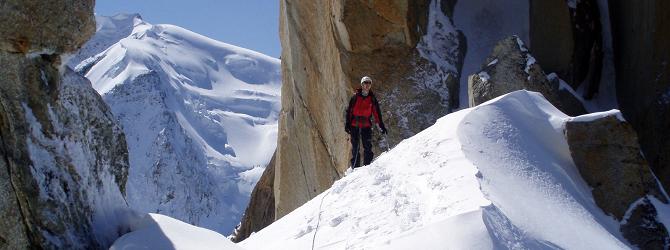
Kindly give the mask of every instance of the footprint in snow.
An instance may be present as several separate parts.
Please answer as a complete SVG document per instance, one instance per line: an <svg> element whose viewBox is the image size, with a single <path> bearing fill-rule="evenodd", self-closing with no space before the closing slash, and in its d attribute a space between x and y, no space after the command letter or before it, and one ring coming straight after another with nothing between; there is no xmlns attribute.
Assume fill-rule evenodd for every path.
<svg viewBox="0 0 670 250"><path fill-rule="evenodd" d="M349 181L341 181L343 182L339 182L332 186L331 193L338 194L347 186L348 182Z"/></svg>
<svg viewBox="0 0 670 250"><path fill-rule="evenodd" d="M387 174L380 172L378 172L375 176L373 185L378 185L388 181L389 180L391 176Z"/></svg>
<svg viewBox="0 0 670 250"><path fill-rule="evenodd" d="M314 228L313 229L312 225L308 225L307 228L305 228L301 230L295 235L294 234L294 239L297 239L302 237L303 236L312 232Z"/></svg>
<svg viewBox="0 0 670 250"><path fill-rule="evenodd" d="M330 226L332 227L336 227L345 220L348 216L348 214L342 214L336 217L331 219L329 223Z"/></svg>

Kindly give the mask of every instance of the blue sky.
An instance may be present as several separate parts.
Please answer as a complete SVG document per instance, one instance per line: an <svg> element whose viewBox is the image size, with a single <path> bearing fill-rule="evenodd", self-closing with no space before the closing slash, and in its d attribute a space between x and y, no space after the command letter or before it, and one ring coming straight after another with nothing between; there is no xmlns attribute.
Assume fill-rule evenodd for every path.
<svg viewBox="0 0 670 250"><path fill-rule="evenodd" d="M120 13L139 13L145 21L154 24L173 24L226 43L253 50L278 58L281 53L278 31L279 5L279 0L148 0L96 0L95 14L108 16Z"/></svg>

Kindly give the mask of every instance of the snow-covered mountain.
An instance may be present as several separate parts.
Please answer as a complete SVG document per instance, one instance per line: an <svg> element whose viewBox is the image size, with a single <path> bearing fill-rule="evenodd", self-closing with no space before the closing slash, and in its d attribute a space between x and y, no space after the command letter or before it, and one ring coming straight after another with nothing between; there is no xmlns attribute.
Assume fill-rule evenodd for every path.
<svg viewBox="0 0 670 250"><path fill-rule="evenodd" d="M103 98L122 125L127 138L130 162L127 195L129 206L142 212L160 213L225 234L230 233L241 217L252 189L276 148L277 120L280 104L280 60L256 52L219 42L173 25L153 25L142 20L137 14L108 17L97 16L97 33L68 63L91 81L94 88Z"/></svg>
<svg viewBox="0 0 670 250"><path fill-rule="evenodd" d="M579 174L572 160L567 143L562 133L566 122L575 119L560 112L537 92L518 91L497 98L478 106L450 114L438 120L434 125L379 156L372 164L359 169L334 183L332 187L294 211L237 245L220 245L199 246L228 249L312 249L350 249L631 249L619 231L619 222L604 213L595 203L589 187ZM159 226L137 227L135 232L123 236L114 245L120 249L131 244L155 244L159 242L142 242L138 236L149 235L152 230L175 231L197 234L198 229L169 222L157 215L147 216ZM654 198L650 198L659 212L659 220L667 224L670 218L669 208ZM169 240L177 249L193 249L187 242L172 235L155 240ZM584 121L604 114L594 113L578 117Z"/></svg>

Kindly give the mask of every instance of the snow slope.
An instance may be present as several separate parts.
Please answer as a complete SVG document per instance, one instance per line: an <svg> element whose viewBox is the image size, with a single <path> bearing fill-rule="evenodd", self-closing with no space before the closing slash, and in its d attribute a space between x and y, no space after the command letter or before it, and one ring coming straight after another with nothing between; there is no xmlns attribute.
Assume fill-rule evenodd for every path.
<svg viewBox="0 0 670 250"><path fill-rule="evenodd" d="M76 70L87 77L121 123L127 138L130 162L127 198L130 206L142 212L161 213L190 223L226 234L230 233L241 217L253 187L276 148L277 120L280 107L280 60L262 54L216 41L173 25L151 25L135 14L110 17L97 17L98 32L68 64L76 65Z"/></svg>
<svg viewBox="0 0 670 250"><path fill-rule="evenodd" d="M218 249L243 250L221 235L213 231L193 226L183 222L163 215L150 213L141 218L130 228L134 233L124 235L117 240L110 250L150 249L181 249L187 246L191 249Z"/></svg>
<svg viewBox="0 0 670 250"><path fill-rule="evenodd" d="M144 25L145 23L139 14L119 14L110 17L104 16L96 16L96 32L79 51L70 58L67 65L74 69L79 63L96 55L105 50L122 39L129 36L133 31L135 27Z"/></svg>
<svg viewBox="0 0 670 250"><path fill-rule="evenodd" d="M246 249L329 249L631 249L620 234L618 222L603 213L594 202L589 188L579 175L572 161L562 132L565 122L572 118L560 112L538 93L521 90L505 95L478 106L453 113L441 118L434 125L379 156L371 165L358 169L339 180L330 189L236 246ZM669 221L668 206L655 202L661 221ZM231 246L208 245L204 248L235 249ZM192 246L176 243L176 249L193 249ZM583 119L602 115L595 113Z"/></svg>
<svg viewBox="0 0 670 250"><path fill-rule="evenodd" d="M572 162L562 131L563 124L569 118L552 106L538 93L518 91L490 101L477 107L450 114L438 120L436 124L413 137L404 141L369 165L336 182L333 187L293 212L240 244L248 249L310 249L315 232L315 249L405 249L409 247L420 249L470 249L515 248L546 249L560 248L573 249L624 249L629 248L618 232L618 223L603 213L594 203L589 188L581 178Z"/></svg>

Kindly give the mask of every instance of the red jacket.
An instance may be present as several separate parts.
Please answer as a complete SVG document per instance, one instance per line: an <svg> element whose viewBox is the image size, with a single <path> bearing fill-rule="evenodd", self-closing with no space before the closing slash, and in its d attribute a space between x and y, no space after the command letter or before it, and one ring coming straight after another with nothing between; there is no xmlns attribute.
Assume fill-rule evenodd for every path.
<svg viewBox="0 0 670 250"><path fill-rule="evenodd" d="M381 126L383 126L382 115L377 100L372 91L369 91L368 96L363 96L360 88L356 89L356 93L351 99L348 106L346 114L347 124L353 127L357 127L366 128L371 127L371 118L374 117L374 121Z"/></svg>

